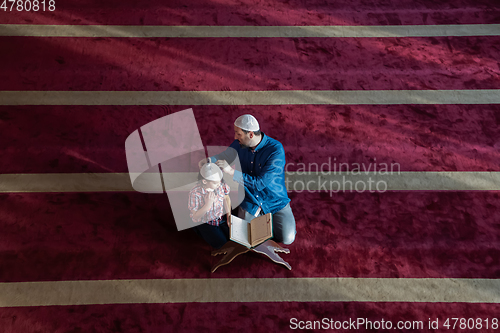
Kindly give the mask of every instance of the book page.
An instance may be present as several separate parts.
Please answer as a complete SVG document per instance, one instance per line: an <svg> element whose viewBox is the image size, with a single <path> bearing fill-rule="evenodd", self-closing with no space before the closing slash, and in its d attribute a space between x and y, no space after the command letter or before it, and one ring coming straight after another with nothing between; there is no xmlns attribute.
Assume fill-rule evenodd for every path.
<svg viewBox="0 0 500 333"><path fill-rule="evenodd" d="M249 241L252 247L254 247L268 239L272 237L272 214L268 212L268 214L260 216L256 218L251 221L250 232L250 239Z"/></svg>
<svg viewBox="0 0 500 333"><path fill-rule="evenodd" d="M236 216L232 215L231 218L230 239L243 245L250 247L249 238L249 223L245 220L241 219Z"/></svg>

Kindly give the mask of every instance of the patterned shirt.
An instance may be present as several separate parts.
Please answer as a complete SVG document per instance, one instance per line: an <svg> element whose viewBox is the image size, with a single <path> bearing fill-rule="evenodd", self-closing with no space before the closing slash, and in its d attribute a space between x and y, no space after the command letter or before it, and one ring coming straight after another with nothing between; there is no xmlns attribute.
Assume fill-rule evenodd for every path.
<svg viewBox="0 0 500 333"><path fill-rule="evenodd" d="M201 218L197 219L193 219L193 213L189 213L191 218L194 222L204 222L211 225L218 226L222 221L222 217L224 214L224 199L225 195L229 194L230 188L227 183L221 180L220 186L214 190L214 194L216 195L216 199L211 208L208 212L204 214ZM201 181L190 191L189 196L188 208L191 212L192 210L197 211L205 205L205 201L204 197L209 193L203 186Z"/></svg>

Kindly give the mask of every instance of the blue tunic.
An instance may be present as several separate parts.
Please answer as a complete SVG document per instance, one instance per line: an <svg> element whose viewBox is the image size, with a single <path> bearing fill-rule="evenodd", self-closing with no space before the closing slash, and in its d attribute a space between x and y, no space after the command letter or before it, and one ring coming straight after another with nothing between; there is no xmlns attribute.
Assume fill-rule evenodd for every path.
<svg viewBox="0 0 500 333"><path fill-rule="evenodd" d="M236 157L234 153L236 151L240 160L241 168L241 172L236 169L232 180L245 187L245 200L239 205L253 216L260 206L264 214L270 213L274 214L284 208L291 201L288 197L285 182L285 153L282 144L278 141L262 133L263 138L253 152L250 148L242 148L237 139L232 143L227 150L215 156L211 157L211 161L224 160L231 164Z"/></svg>

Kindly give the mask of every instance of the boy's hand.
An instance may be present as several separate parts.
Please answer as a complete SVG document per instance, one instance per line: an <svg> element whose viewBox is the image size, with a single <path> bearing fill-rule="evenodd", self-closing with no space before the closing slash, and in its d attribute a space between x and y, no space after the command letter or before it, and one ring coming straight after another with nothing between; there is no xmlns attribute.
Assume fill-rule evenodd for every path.
<svg viewBox="0 0 500 333"><path fill-rule="evenodd" d="M207 204L211 205L215 202L216 198L216 196L214 192L209 192L204 196L205 202L205 203L209 203Z"/></svg>

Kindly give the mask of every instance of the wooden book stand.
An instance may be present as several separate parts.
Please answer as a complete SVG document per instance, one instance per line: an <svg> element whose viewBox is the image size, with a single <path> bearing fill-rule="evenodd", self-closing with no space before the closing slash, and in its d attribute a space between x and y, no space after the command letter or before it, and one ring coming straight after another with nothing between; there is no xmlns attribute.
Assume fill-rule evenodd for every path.
<svg viewBox="0 0 500 333"><path fill-rule="evenodd" d="M286 267L291 271L291 266L278 255L278 252L290 254L290 250L282 247L272 240L268 240L253 248L249 248L236 242L230 240L220 249L212 251L211 255L216 256L222 254L224 255L218 263L212 267L212 273L221 266L226 265L233 261L238 255L251 251L265 255L273 261ZM225 211L228 212L228 221L230 221L229 217L231 213L230 197L226 195L224 204L225 206ZM230 224L228 228L232 228Z"/></svg>

